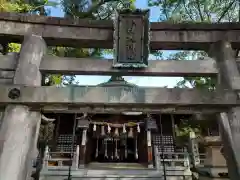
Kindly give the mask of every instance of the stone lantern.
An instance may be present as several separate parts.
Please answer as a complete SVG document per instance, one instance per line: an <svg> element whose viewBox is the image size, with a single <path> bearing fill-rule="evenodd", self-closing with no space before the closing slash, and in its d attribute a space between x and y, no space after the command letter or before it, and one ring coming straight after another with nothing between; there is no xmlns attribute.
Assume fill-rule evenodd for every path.
<svg viewBox="0 0 240 180"><path fill-rule="evenodd" d="M206 148L206 160L204 161L204 165L207 166L226 166L226 161L224 157L222 151L221 153L222 145L222 144L220 136L208 136L204 138L204 144Z"/></svg>
<svg viewBox="0 0 240 180"><path fill-rule="evenodd" d="M222 151L222 142L220 136L208 136L204 138L204 144L206 148L206 156L203 165L205 166L202 168L200 168L202 173L206 174L212 178L219 178L226 177L228 174L228 172L225 158L224 157ZM206 178L207 177L202 177L205 180ZM201 177L200 175L200 180L201 180Z"/></svg>

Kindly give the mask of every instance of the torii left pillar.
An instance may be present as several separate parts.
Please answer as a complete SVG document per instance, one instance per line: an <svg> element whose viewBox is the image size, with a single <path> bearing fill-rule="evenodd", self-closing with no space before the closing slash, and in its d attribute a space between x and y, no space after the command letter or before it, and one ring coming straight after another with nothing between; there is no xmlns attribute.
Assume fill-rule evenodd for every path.
<svg viewBox="0 0 240 180"><path fill-rule="evenodd" d="M30 107L23 105L8 105L5 110L3 120L0 131L0 180L24 180L28 179L31 173L33 153L34 153L36 146L39 129L39 125L41 120L41 116L40 112L36 112L30 111ZM18 59L18 64L16 68L14 79L14 85L35 86L41 86L41 73L39 72L39 68L42 58L46 51L46 45L44 41L41 36L32 35L28 36L25 36Z"/></svg>

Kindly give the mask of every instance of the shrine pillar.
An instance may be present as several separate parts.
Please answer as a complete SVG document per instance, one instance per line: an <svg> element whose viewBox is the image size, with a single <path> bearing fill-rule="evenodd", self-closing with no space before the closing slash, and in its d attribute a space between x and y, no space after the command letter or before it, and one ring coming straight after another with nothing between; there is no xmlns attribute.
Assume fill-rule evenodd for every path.
<svg viewBox="0 0 240 180"><path fill-rule="evenodd" d="M36 150L36 146L38 134L39 125L41 120L41 116L40 112L35 111L31 111L29 107L25 105L8 105L5 110L3 120L0 131L0 180L25 180L30 178L32 169L32 161L34 157L34 151ZM44 41L41 36L30 35L24 37L24 39L18 59L18 63L13 81L15 85L36 86L41 86L41 73L39 72L39 68L42 58L46 51L46 45ZM9 98L14 99L21 97L21 89L12 88L9 92Z"/></svg>
<svg viewBox="0 0 240 180"><path fill-rule="evenodd" d="M83 168L85 164L86 147L87 139L87 128L82 128L82 136L80 150L80 154L79 167L82 167Z"/></svg>
<svg viewBox="0 0 240 180"><path fill-rule="evenodd" d="M87 137L87 131L89 127L89 121L84 119L79 118L81 119L78 120L78 124L77 126L80 130L81 128L81 134L82 132L81 136L79 150L79 168L84 168L85 164L86 153Z"/></svg>
<svg viewBox="0 0 240 180"><path fill-rule="evenodd" d="M146 120L146 129L147 139L146 137L147 141L147 156L148 154L147 158L148 166L149 168L153 168L153 155L152 140L152 130L156 128L157 124L156 126L156 120L149 114L148 113Z"/></svg>
<svg viewBox="0 0 240 180"><path fill-rule="evenodd" d="M153 168L153 160L152 149L152 145L151 141L152 143L151 136L151 130L148 129L147 132L147 146L148 160L148 166L149 168Z"/></svg>

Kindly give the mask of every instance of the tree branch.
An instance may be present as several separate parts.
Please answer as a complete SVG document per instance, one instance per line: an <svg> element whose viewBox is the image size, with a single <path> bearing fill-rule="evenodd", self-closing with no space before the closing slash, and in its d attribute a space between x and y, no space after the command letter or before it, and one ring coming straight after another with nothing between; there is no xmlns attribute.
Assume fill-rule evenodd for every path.
<svg viewBox="0 0 240 180"><path fill-rule="evenodd" d="M240 0L238 0L238 22L240 22Z"/></svg>
<svg viewBox="0 0 240 180"><path fill-rule="evenodd" d="M187 14L192 21L194 21L193 17L191 15L192 13L188 11L188 8L186 6L186 2L187 1L183 0L185 10Z"/></svg>
<svg viewBox="0 0 240 180"><path fill-rule="evenodd" d="M85 14L84 14L82 18L85 18L90 16L95 12L99 9L98 8L106 3L113 1L118 1L116 0L100 0L97 4L93 5L91 9Z"/></svg>
<svg viewBox="0 0 240 180"><path fill-rule="evenodd" d="M204 18L201 11L200 2L199 0L196 0L197 7L201 21L204 21Z"/></svg>
<svg viewBox="0 0 240 180"><path fill-rule="evenodd" d="M232 6L235 2L234 0L225 8L225 9L221 15L217 22L220 22L225 16L228 11Z"/></svg>

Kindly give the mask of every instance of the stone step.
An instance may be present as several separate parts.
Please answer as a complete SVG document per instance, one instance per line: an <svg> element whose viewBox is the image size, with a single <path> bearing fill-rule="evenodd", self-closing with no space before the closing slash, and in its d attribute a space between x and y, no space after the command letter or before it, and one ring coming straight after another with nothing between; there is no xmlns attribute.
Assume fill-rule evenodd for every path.
<svg viewBox="0 0 240 180"><path fill-rule="evenodd" d="M75 170L71 171L72 179L77 180L104 180L121 180L140 179L144 180L149 178L153 180L158 179L158 180L162 178L162 173L158 171L154 170L89 170L83 169L85 170ZM66 170L61 170L57 171L42 171L41 173L41 177L45 176L45 179L40 179L43 180L62 180L67 179L68 171ZM64 178L61 177L66 177Z"/></svg>
<svg viewBox="0 0 240 180"><path fill-rule="evenodd" d="M139 180L164 180L163 173L162 171L158 171L153 169L145 170L123 170L119 169L113 170L100 170L84 169L82 170L72 170L71 173L72 180ZM60 170L55 169L50 171L49 170L41 172L41 176L40 180L68 180L68 171L67 169L63 170L64 169ZM174 173L176 175L171 175L167 177L167 180L191 180L191 176L187 176L183 177L183 175L179 175Z"/></svg>

